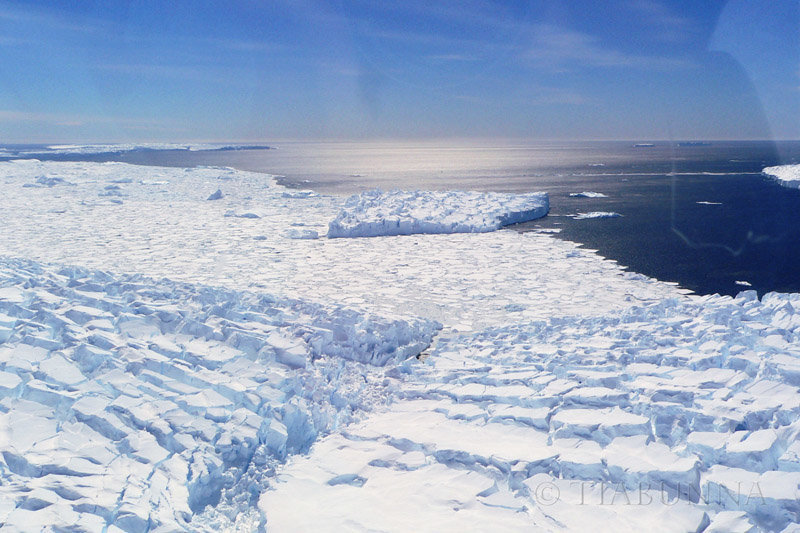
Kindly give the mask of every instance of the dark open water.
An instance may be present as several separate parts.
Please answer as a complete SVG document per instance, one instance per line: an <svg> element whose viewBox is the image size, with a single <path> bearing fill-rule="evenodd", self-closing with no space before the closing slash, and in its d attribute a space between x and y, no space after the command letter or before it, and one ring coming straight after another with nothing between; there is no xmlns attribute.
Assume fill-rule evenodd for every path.
<svg viewBox="0 0 800 533"><path fill-rule="evenodd" d="M446 142L282 142L273 144L278 149L204 152L174 151L140 151L94 155L36 155L41 159L120 161L138 164L175 166L218 165L282 175L281 182L289 186L311 188L323 193L348 194L369 188L471 189L516 192L549 191L552 209L547 218L516 226L519 231L546 228L560 228L559 237L583 244L637 272L679 284L698 293L734 294L749 287L735 283L744 280L760 293L771 291L800 292L800 190L783 187L759 173L765 166L800 163L800 142L715 142L708 145L683 146L659 141L652 147L634 147L632 142L533 143L496 142L482 143ZM574 219L572 214L604 210L621 214L618 218ZM606 193L607 198L574 198L568 194L583 191Z"/></svg>

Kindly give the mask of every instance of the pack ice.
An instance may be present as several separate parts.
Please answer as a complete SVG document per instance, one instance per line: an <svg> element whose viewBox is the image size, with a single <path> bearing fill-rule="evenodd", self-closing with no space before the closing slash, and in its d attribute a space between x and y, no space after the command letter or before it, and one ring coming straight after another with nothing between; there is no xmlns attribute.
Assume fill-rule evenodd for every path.
<svg viewBox="0 0 800 533"><path fill-rule="evenodd" d="M0 164L0 226L0 482L0 523L5 530L144 531L350 531L796 531L800 477L800 295L742 293L737 298L689 295L679 288L630 272L590 251L542 233L495 232L388 235L403 215L406 226L486 228L533 205L518 197L475 193L370 193L347 200L280 188L271 176L219 168L157 168L111 163L14 161ZM321 239L331 221L351 217L348 236L375 230L384 235L371 238ZM217 189L225 192L218 201L205 201Z"/></svg>
<svg viewBox="0 0 800 533"><path fill-rule="evenodd" d="M382 191L377 189L352 196L346 201L342 210L329 224L328 237L365 237L393 235L490 232L503 226L544 217L549 209L549 201L547 193L511 194L464 191L433 192L421 191Z"/></svg>

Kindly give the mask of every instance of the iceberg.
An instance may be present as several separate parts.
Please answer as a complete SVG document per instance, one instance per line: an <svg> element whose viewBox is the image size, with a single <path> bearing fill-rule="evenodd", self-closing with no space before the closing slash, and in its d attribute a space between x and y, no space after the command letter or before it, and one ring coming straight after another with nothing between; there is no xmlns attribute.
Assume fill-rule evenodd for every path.
<svg viewBox="0 0 800 533"><path fill-rule="evenodd" d="M594 212L583 213L579 213L573 217L577 220L583 219L606 218L615 218L623 216L618 213L614 212L592 211Z"/></svg>
<svg viewBox="0 0 800 533"><path fill-rule="evenodd" d="M800 164L794 164L790 165L784 165L767 167L762 170L763 174L772 178L785 187L794 188L800 188Z"/></svg>
<svg viewBox="0 0 800 533"><path fill-rule="evenodd" d="M329 223L328 238L389 236L396 235L491 232L503 226L540 218L546 215L549 209L549 199L547 193L512 194L459 191L434 192L420 191L383 191L375 189L350 197L338 215Z"/></svg>
<svg viewBox="0 0 800 533"><path fill-rule="evenodd" d="M585 192L571 193L568 195L571 197L594 198L604 198L608 196L600 192L583 191Z"/></svg>

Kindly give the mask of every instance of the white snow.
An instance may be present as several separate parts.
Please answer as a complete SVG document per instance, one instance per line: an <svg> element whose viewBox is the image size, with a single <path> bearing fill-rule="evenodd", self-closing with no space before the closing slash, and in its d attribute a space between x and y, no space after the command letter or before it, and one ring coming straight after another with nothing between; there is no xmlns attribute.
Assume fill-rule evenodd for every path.
<svg viewBox="0 0 800 533"><path fill-rule="evenodd" d="M491 232L320 240L332 219L349 214L385 230L390 206L420 222L433 205L431 224L455 223L487 228L516 209L521 197L456 193L379 193L370 209L357 208L362 202L288 191L266 175L216 168L177 169L119 164L27 161L1 162L0 238L0 522L6 530L168 531L305 530L780 531L796 523L800 477L800 294L742 292L738 297L698 296L623 269L591 252L543 233ZM225 189L221 199L207 203L209 193Z"/></svg>
<svg viewBox="0 0 800 533"><path fill-rule="evenodd" d="M500 193L483 193L467 191L430 192L424 191L382 191L375 189L349 198L338 215L329 224L328 237L365 237L414 234L471 233L493 231L503 226L540 218L546 215L549 209L548 195L544 193L533 193L516 195Z"/></svg>
<svg viewBox="0 0 800 533"><path fill-rule="evenodd" d="M778 181L782 185L791 188L800 188L800 164L794 164L790 165L784 165L767 167L762 170L762 173Z"/></svg>

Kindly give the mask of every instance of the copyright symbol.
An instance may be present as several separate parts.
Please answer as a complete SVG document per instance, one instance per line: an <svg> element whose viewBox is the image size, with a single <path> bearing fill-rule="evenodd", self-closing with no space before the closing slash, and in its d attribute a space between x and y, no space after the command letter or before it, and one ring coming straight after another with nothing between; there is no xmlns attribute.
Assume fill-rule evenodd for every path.
<svg viewBox="0 0 800 533"><path fill-rule="evenodd" d="M539 484L534 491L534 498L537 503L544 506L549 506L555 504L560 498L560 490L553 482L544 482Z"/></svg>

